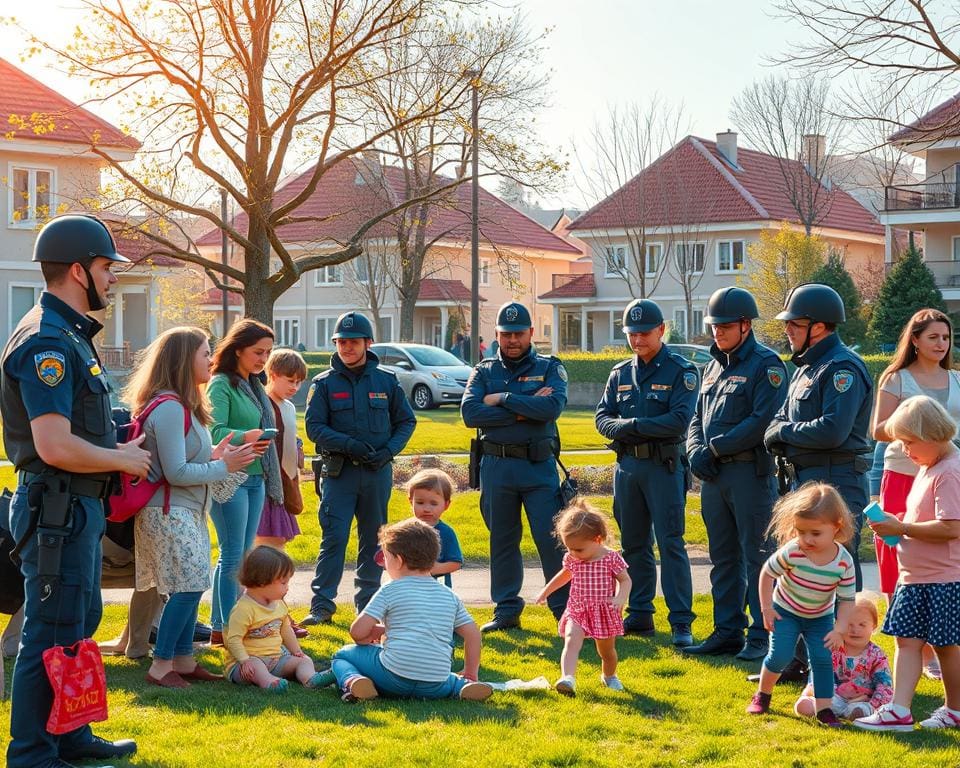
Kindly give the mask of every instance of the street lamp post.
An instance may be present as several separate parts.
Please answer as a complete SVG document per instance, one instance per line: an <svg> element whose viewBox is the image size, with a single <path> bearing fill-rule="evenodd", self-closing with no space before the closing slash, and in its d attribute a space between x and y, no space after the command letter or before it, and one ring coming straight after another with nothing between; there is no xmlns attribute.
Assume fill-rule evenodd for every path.
<svg viewBox="0 0 960 768"><path fill-rule="evenodd" d="M228 330L228 314L229 310L228 301L228 293L225 287L227 282L226 270L222 276L222 283L224 288L221 289L222 297L222 328L221 339L225 336ZM225 268L228 264L228 236L225 228L221 230L222 235L221 240L221 261ZM228 204L227 191L224 187L220 189L221 198L221 221L225 224L227 220L228 210Z"/></svg>
<svg viewBox="0 0 960 768"><path fill-rule="evenodd" d="M480 319L479 306L479 274L480 270L479 257L479 130L478 117L479 107L478 90L480 70L466 70L463 76L470 81L472 91L471 112L472 153L472 171L471 236L471 333L470 337L471 363L475 364L480 361L479 338Z"/></svg>

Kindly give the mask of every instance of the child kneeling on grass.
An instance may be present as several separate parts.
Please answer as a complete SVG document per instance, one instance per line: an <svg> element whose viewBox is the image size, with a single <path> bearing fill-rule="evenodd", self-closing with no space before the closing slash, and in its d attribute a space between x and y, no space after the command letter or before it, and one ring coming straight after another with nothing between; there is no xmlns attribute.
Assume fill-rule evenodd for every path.
<svg viewBox="0 0 960 768"><path fill-rule="evenodd" d="M832 651L834 682L834 693L831 707L837 716L851 720L870 715L893 699L892 679L888 659L883 650L870 640L878 625L878 613L875 603L864 595L858 595L847 627L843 634L843 647ZM805 688L794 708L798 715L812 717L816 715L816 704L812 680Z"/></svg>
<svg viewBox="0 0 960 768"><path fill-rule="evenodd" d="M313 661L303 653L296 638L284 598L295 570L293 561L286 553L268 546L257 546L246 555L238 575L238 580L246 589L231 611L224 636L224 645L227 655L225 676L236 684L253 684L274 692L284 692L288 685L287 678L296 679L308 688L321 687L333 683L330 671L316 672Z"/></svg>
<svg viewBox="0 0 960 768"><path fill-rule="evenodd" d="M434 528L414 518L381 528L380 539L386 570L392 581L379 589L350 627L350 634L356 643L340 649L333 657L332 667L344 701L351 702L385 696L429 699L458 697L467 700L485 700L492 692L491 685L477 682L481 644L480 632L459 598L430 575L440 550L439 536ZM449 639L455 632L464 640L464 670L460 676L451 672L452 648ZM378 644L385 635L386 645Z"/></svg>

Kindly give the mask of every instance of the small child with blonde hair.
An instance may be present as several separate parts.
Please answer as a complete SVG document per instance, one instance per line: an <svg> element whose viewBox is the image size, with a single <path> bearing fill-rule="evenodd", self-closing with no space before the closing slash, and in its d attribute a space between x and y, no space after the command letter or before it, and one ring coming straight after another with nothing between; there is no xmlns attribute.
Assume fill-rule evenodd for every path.
<svg viewBox="0 0 960 768"><path fill-rule="evenodd" d="M563 567L537 595L536 602L542 604L550 594L567 584L571 584L567 606L559 621L558 632L565 639L561 660L561 676L555 685L556 691L569 696L575 696L575 675L579 655L585 638L594 638L601 661L601 681L604 686L617 691L625 690L616 673L618 661L614 639L624 634L622 611L630 593L631 581L627 573L627 564L618 552L608 548L609 530L607 518L580 497L559 514L555 522L555 535L568 550L563 559Z"/></svg>
<svg viewBox="0 0 960 768"><path fill-rule="evenodd" d="M294 563L286 553L268 546L257 546L245 556L237 579L246 589L231 611L224 636L224 645L226 652L225 677L237 684L253 684L274 692L283 692L288 688L287 678L296 679L307 688L322 687L331 683L334 677L328 672L316 672L313 661L303 653L295 636L284 597L287 593L290 579L295 571Z"/></svg>
<svg viewBox="0 0 960 768"><path fill-rule="evenodd" d="M814 690L816 720L823 725L836 726L841 724L831 707L834 691L832 651L842 648L843 638L854 605L855 593L855 575L852 557L842 544L853 536L853 522L847 507L834 486L811 481L783 497L775 505L769 530L781 547L763 565L759 581L759 593L765 628L770 632L770 647L762 666L758 690L745 711L758 715L768 713L773 689L782 671L793 656L798 637L803 636L808 650Z"/></svg>
<svg viewBox="0 0 960 768"><path fill-rule="evenodd" d="M832 651L834 680L833 711L838 717L852 719L868 716L892 700L893 692L890 668L886 654L880 647L871 641L871 637L878 627L879 619L875 602L865 595L857 595L848 626L843 634L843 647ZM812 683L807 685L793 708L798 715L812 717L816 715L816 704Z"/></svg>

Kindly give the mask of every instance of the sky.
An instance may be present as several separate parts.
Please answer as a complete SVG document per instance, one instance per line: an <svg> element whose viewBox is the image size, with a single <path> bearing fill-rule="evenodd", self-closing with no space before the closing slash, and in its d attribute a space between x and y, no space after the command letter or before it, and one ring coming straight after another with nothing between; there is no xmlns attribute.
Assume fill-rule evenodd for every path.
<svg viewBox="0 0 960 768"><path fill-rule="evenodd" d="M605 115L611 105L644 104L656 94L674 104L682 104L692 134L708 138L732 126L729 117L731 101L746 85L773 72L765 58L782 52L798 31L788 20L773 17L771 0L518 0L533 30L551 28L543 64L551 71L552 106L537 119L544 143L572 161L572 147L582 146L594 122ZM32 0L17 5L16 18L29 29L42 32L46 39L65 41L78 21L77 3L70 0ZM0 54L75 101L84 99L85 85L48 70L36 58L21 63L19 55L25 47L22 33L10 26L0 27ZM583 206L597 201L585 200L571 177L557 195L541 201L546 206ZM98 106L100 115L117 123L119 117Z"/></svg>

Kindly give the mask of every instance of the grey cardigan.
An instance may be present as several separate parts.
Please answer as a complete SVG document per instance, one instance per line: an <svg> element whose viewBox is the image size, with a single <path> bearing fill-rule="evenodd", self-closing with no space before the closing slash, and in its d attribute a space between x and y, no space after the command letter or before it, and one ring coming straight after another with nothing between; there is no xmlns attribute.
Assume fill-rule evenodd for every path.
<svg viewBox="0 0 960 768"><path fill-rule="evenodd" d="M201 512L206 508L209 483L225 478L228 473L225 463L221 460L211 461L212 445L210 433L191 413L191 429L184 436L184 409L178 402L168 401L157 406L148 417L144 427L145 440L141 447L151 453L151 465L148 475L148 480L157 481L162 475L170 485L170 504ZM164 492L162 488L151 498L148 506L163 506Z"/></svg>

